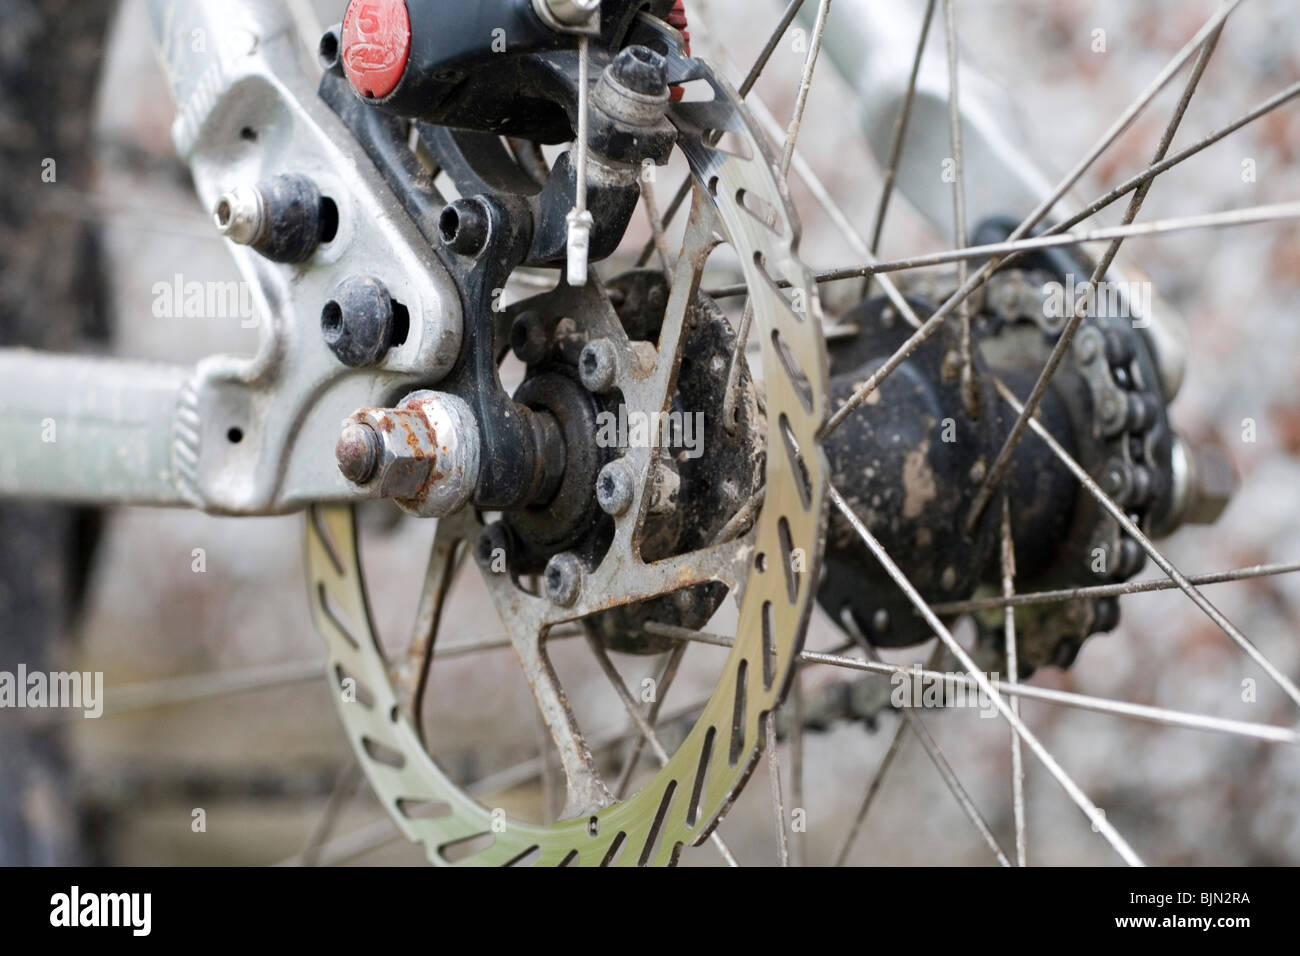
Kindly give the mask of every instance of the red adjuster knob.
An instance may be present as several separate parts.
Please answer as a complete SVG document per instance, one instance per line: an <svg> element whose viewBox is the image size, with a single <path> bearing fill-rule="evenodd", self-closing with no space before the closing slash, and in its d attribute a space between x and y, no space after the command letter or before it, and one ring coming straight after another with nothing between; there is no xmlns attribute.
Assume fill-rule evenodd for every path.
<svg viewBox="0 0 1300 956"><path fill-rule="evenodd" d="M397 87L405 73L411 50L411 23L405 0L352 0L347 9L342 28L342 61L345 72L354 89L364 98L382 99L390 95Z"/></svg>

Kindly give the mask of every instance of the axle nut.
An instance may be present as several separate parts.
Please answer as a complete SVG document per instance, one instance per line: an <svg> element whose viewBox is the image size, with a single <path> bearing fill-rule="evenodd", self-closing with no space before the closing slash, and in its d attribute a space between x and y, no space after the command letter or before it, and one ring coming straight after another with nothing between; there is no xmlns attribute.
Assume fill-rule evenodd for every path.
<svg viewBox="0 0 1300 956"><path fill-rule="evenodd" d="M409 395L395 408L362 409L344 423L338 447L339 469L353 485L375 497L394 499L401 509L419 517L446 517L469 503L478 480L481 451L477 423L469 406L457 396L422 389Z"/></svg>

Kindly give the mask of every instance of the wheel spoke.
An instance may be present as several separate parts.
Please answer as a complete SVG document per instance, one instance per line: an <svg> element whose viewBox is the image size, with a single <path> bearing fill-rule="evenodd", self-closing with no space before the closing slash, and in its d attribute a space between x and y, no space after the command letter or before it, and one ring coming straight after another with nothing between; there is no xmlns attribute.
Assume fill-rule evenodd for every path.
<svg viewBox="0 0 1300 956"><path fill-rule="evenodd" d="M1001 483L1013 453L1024 433L1028 418L1035 413L1062 360L1067 352L1087 310L1073 310L1031 392L996 457L973 501L966 522L968 532L974 528L995 490ZM1179 101L1157 147L1152 163L1157 163L1164 159L1217 44L1223 28L1221 23L1205 40ZM1124 241L1122 237L1113 240L1096 265L1084 288L1084 295L1092 296L1107 274ZM1134 222L1154 182L1150 180L1134 191L1120 225L1127 226ZM959 265L960 273L964 278L964 265Z"/></svg>
<svg viewBox="0 0 1300 956"><path fill-rule="evenodd" d="M776 713L771 711L765 721L765 752L768 768L770 793L777 836L778 855L780 866L789 867L791 861L781 780L781 768L776 731Z"/></svg>
<svg viewBox="0 0 1300 956"><path fill-rule="evenodd" d="M893 126L889 158L886 165L882 189L873 224L869 252L873 258L878 252L886 216L892 198L914 100L920 69L937 0L928 0L917 42L908 83L901 106ZM870 276L863 290L865 298L870 286Z"/></svg>
<svg viewBox="0 0 1300 956"><path fill-rule="evenodd" d="M830 192L797 149L792 155L792 169L862 261L873 264L875 260L874 251L831 197ZM916 327L922 323L894 282L888 276L880 275L880 282L884 293L909 323ZM781 135L780 127L762 100L755 93L748 102L756 117L774 137ZM715 299L729 296L746 294L747 286L743 284L723 290L713 290L707 293ZM776 282L780 288L790 288L789 280L781 279Z"/></svg>
<svg viewBox="0 0 1300 956"><path fill-rule="evenodd" d="M789 27L804 4L805 0L791 0L776 27L770 34L763 49L738 89L739 96L743 99L747 96L762 74ZM689 175L679 188L666 210L662 220L665 226L672 222L690 193L692 184ZM654 252L653 238L642 250L636 262L638 267L647 263Z"/></svg>
<svg viewBox="0 0 1300 956"><path fill-rule="evenodd" d="M844 866L852 847L855 842L867 815L880 791L887 774L901 749L909 724L905 721L899 720L889 747L870 783L861 805L847 834L834 863L836 867Z"/></svg>
<svg viewBox="0 0 1300 956"><path fill-rule="evenodd" d="M666 278L671 281L674 271L665 233L665 226L657 204L653 182L643 177L640 182L643 203L652 232L652 241L660 262L661 268Z"/></svg>
<svg viewBox="0 0 1300 956"><path fill-rule="evenodd" d="M803 774L804 758L804 703L801 666L796 662L794 666L791 688L789 693L790 709L794 724L794 732L791 738L791 789L792 811L802 809L806 812L804 801ZM805 862L803 829L796 831L792 829L790 836L790 857L792 866L803 866Z"/></svg>
<svg viewBox="0 0 1300 956"><path fill-rule="evenodd" d="M1145 184L1240 129L1300 96L1300 83L1296 83L1269 98L1242 116L1160 162L1141 171L1033 239L987 245L889 261L878 261L873 255L854 248L863 264L824 271L815 276L820 284L862 277L868 279L890 273L934 266L993 255L1004 255L1003 267L1008 266L1026 253L1052 246L1051 239L1060 236ZM715 299L735 297L747 293L744 283L707 290L706 294ZM1062 246L1113 240L1115 235L1079 235L1055 245ZM794 170L800 174L800 157L796 154ZM781 280L777 286L788 289L788 283ZM818 201L826 208L827 203L819 197ZM1127 231L1126 235L1140 234Z"/></svg>
<svg viewBox="0 0 1300 956"><path fill-rule="evenodd" d="M642 737L650 747L661 768L669 763L670 756L659 740L653 728L641 712L621 676L611 661L603 644L593 635L588 635L588 641L596 660L610 682L628 714ZM710 834L710 838L730 867L739 866L738 862L715 828Z"/></svg>
<svg viewBox="0 0 1300 956"><path fill-rule="evenodd" d="M678 672L687 644L683 642L672 648L666 656L664 664L655 685L655 697L647 709L645 717L646 723L652 728L656 725L663 702ZM614 788L615 797L621 800L625 796L632 775L638 765L647 740L639 734L632 745L632 750L625 761L619 777Z"/></svg>
<svg viewBox="0 0 1300 956"><path fill-rule="evenodd" d="M1011 242L1024 238L1075 184L1097 159L1133 122L1141 111L1161 90L1214 29L1215 29L1242 0L1226 0L1219 10L1143 92L1066 176L1051 193L1010 235ZM962 302L1000 266L1001 260L995 257L986 263L925 321L889 360L868 378L830 418L822 432L823 439L864 403L869 395L920 346L936 333L951 310Z"/></svg>
<svg viewBox="0 0 1300 956"><path fill-rule="evenodd" d="M949 133L954 169L953 195L955 244L960 249L967 245L967 230L965 192L965 171L959 86L959 57L955 5L953 0L944 0L945 24L945 38L948 62L948 105ZM959 354L961 365L961 393L967 414L977 417L979 409L979 401L974 380L971 329L971 306L968 298L958 304L957 317L960 328L959 343ZM967 262L958 262L957 285L965 284L968 272Z"/></svg>
<svg viewBox="0 0 1300 956"><path fill-rule="evenodd" d="M819 0L817 15L801 75L792 116L785 135L777 173L779 180L787 180L811 89L813 77L819 58L830 8L831 0ZM745 304L730 361L724 394L723 421L729 425L733 422L739 388L739 375L754 316L752 299Z"/></svg>
<svg viewBox="0 0 1300 956"><path fill-rule="evenodd" d="M338 818L348 801L354 797L358 786L363 778L361 767L356 760L352 759L339 777L329 796L325 807L297 859L303 867L314 867L320 865L322 847L332 834Z"/></svg>
<svg viewBox="0 0 1300 956"><path fill-rule="evenodd" d="M915 735L956 801L984 842L993 853L1000 865L1007 867L1011 865L998 844L988 824L961 783L942 749L923 720L910 705L899 708L901 719ZM879 658L873 646L861 635L851 617L845 615L844 623L861 647L869 660L879 663Z"/></svg>
<svg viewBox="0 0 1300 956"><path fill-rule="evenodd" d="M1300 745L1300 733L1287 728L1173 710L992 679L991 683L1003 694L1078 709L1115 715L1175 727L1221 733L1275 743ZM911 666L867 661L837 653L803 651L798 661L805 665L827 665L844 669L887 676L915 676L969 688L975 683L965 675L937 672ZM732 639L723 635L696 631L653 621L645 626L646 633L723 647L732 647Z"/></svg>
<svg viewBox="0 0 1300 956"><path fill-rule="evenodd" d="M821 284L860 277L921 268L966 260L1000 257L999 267L1003 267L1023 254L1046 249L1067 247L1091 243L1215 228L1226 228L1300 219L1300 201L1250 207L1223 212L1156 220L1145 223L1068 233L1050 232L1030 238L968 247L874 264L846 266L817 273L814 279ZM745 286L728 286L705 290L705 294L715 299L734 297L747 291ZM976 273L953 297L968 295L987 275ZM783 280L775 283L778 288L790 288L788 283Z"/></svg>
<svg viewBox="0 0 1300 956"><path fill-rule="evenodd" d="M1084 793L1017 715L1013 713L1003 696L928 606L924 599L890 557L871 532L852 510L833 485L829 490L830 498L895 582L922 615L935 633L944 643L1015 731L1055 778L1096 829L1128 864L1138 866L1143 863L1127 842L1107 820L1105 815Z"/></svg>
<svg viewBox="0 0 1300 956"><path fill-rule="evenodd" d="M318 866L338 866L402 839L403 835L391 817L385 817L343 836L333 838L319 848ZM300 858L296 855L276 864L280 867L300 865Z"/></svg>
<svg viewBox="0 0 1300 956"><path fill-rule="evenodd" d="M1020 737L1013 732L1011 736L1013 807L1017 865L1023 867L1027 864L1023 758ZM1001 567L1003 596L1008 598L1014 596L1014 582L1016 571L1009 499L1004 497L1001 524ZM1019 683L1018 654L1014 608L1009 605L1004 609L1004 643L1007 665L1008 683L1013 686ZM1012 711L1020 717L1019 695L1012 695L1010 703Z"/></svg>
<svg viewBox="0 0 1300 956"><path fill-rule="evenodd" d="M947 616L1008 607L1017 607L1060 602L1078 599L1092 599L1178 589L1178 584L1168 577L1144 580L1039 592L1024 592L1011 596L982 598L931 605L936 614ZM1300 562L1285 563L1254 566L1227 571L1188 576L1187 580L1196 585L1225 583L1300 572Z"/></svg>
<svg viewBox="0 0 1300 956"><path fill-rule="evenodd" d="M452 516L439 520L421 594L411 638L403 655L389 667L391 680L400 705L410 716L416 731L422 733L422 699L448 588L459 565L464 543L478 532L478 523L471 509L465 509Z"/></svg>
<svg viewBox="0 0 1300 956"><path fill-rule="evenodd" d="M1030 417L1030 426L1095 499L1143 549L1147 554L1208 617L1216 624L1296 703L1300 706L1300 689L1270 661L1158 550L1146 535L1037 420ZM1013 393L1001 381L996 381L995 386L1001 396L1018 413L1023 407Z"/></svg>

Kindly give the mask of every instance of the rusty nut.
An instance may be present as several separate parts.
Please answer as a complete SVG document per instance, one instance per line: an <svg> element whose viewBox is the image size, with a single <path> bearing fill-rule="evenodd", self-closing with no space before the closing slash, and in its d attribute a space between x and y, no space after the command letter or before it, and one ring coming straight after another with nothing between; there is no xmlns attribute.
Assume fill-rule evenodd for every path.
<svg viewBox="0 0 1300 956"><path fill-rule="evenodd" d="M449 394L423 390L408 395L396 408L361 409L345 422L336 451L341 472L352 485L374 497L391 498L406 512L421 517L443 517L453 513L469 502L478 479L481 443L472 411L462 399Z"/></svg>

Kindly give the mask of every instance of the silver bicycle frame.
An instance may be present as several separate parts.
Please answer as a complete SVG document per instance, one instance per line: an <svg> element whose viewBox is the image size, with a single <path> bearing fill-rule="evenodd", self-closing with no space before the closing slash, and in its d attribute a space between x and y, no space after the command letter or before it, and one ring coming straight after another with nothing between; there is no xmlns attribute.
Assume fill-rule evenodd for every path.
<svg viewBox="0 0 1300 956"><path fill-rule="evenodd" d="M159 56L179 109L172 136L179 156L190 166L199 201L209 210L228 189L286 171L308 175L339 208L339 233L304 265L277 265L246 247L228 244L261 316L259 349L254 357L213 356L188 367L0 349L0 495L100 503L192 506L220 514L266 514L295 510L313 501L355 498L334 463L332 451L344 419L358 408L386 403L404 389L432 384L444 375L459 354L462 320L457 289L436 257L341 121L315 94L319 71L309 61L286 4L278 0L148 0ZM376 368L349 370L327 349L320 331L320 311L337 283L355 274L375 275L411 313L410 333Z"/></svg>

